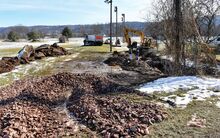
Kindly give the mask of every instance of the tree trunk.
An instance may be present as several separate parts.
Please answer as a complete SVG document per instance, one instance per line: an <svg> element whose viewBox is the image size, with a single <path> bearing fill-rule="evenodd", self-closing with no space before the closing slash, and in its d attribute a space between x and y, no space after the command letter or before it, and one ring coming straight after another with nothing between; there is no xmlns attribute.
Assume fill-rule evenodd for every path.
<svg viewBox="0 0 220 138"><path fill-rule="evenodd" d="M175 47L174 45L175 52L174 50L175 57L174 55L175 59L175 63L176 67L175 68L175 72L177 75L181 75L182 71L180 70L182 70L181 66L183 65L181 63L182 59L181 57L182 53L181 55L182 48L181 43L182 45L181 38L181 32L182 32L181 30L183 29L181 23L182 25L181 16L181 0L174 0L175 17L175 32L174 30L175 34L174 33L175 37Z"/></svg>

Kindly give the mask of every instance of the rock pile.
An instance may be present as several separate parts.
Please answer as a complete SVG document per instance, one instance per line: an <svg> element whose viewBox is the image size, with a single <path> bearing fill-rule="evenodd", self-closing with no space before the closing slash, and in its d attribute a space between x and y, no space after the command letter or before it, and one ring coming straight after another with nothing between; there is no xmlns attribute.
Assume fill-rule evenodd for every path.
<svg viewBox="0 0 220 138"><path fill-rule="evenodd" d="M147 104L133 103L120 97L114 96L100 96L88 95L84 95L79 98L75 99L68 108L72 113L84 123L92 130L98 132L101 136L109 138L112 137L114 138L136 136L141 136L149 134L148 128L151 124L160 122L166 118L166 113L162 111L160 107L154 104Z"/></svg>
<svg viewBox="0 0 220 138"><path fill-rule="evenodd" d="M43 105L39 105L29 101L16 100L14 102L2 107L1 105L0 110L0 137L12 137L16 138L35 137L51 137L69 136L74 135L75 132L76 134L77 129L77 125L75 124L66 116L59 115L55 110Z"/></svg>
<svg viewBox="0 0 220 138"><path fill-rule="evenodd" d="M56 43L52 45L44 45L40 46L35 49L35 53L30 57L31 62L32 61L36 59L41 59L45 57L52 57L66 55L68 54L68 51L63 48L59 46ZM3 57L1 61L0 59L0 74L3 73L12 71L17 65L25 63L26 62L19 61L17 57Z"/></svg>
<svg viewBox="0 0 220 138"><path fill-rule="evenodd" d="M78 130L78 124L73 121L69 116L74 115L78 118L78 120L84 124L89 128L96 131L102 136L112 137L146 135L148 132L148 128L150 124L161 121L166 118L166 114L162 109L162 108L154 104L147 104L133 103L116 96L112 96L108 94L120 92L134 92L134 90L130 88L125 88L114 83L105 78L86 74L76 75L68 73L61 73L53 76L38 78L33 78L15 82L10 86L0 89L0 136L4 137L52 137L73 136ZM62 105L67 105L63 108L68 111L61 115L56 109Z"/></svg>
<svg viewBox="0 0 220 138"><path fill-rule="evenodd" d="M130 60L129 57L128 53L114 53L112 57L109 58L105 61L103 62L111 66L113 66L117 65L121 66L122 69L130 71L134 71L139 73L143 75L151 75L155 76L159 78L159 77L163 76L163 73L157 68L151 66L146 62L142 60Z"/></svg>
<svg viewBox="0 0 220 138"><path fill-rule="evenodd" d="M48 44L42 45L40 46L35 49L35 57L36 59L40 59L44 57L49 57L53 56L52 57L56 56L67 55L68 53L65 49L59 46L55 43L56 44L50 45L46 45Z"/></svg>

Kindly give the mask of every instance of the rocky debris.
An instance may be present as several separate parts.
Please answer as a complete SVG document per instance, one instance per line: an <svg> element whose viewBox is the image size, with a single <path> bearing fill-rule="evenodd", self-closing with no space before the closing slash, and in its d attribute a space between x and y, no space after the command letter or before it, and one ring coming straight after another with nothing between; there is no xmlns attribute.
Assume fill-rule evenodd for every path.
<svg viewBox="0 0 220 138"><path fill-rule="evenodd" d="M128 53L113 53L113 56L109 58L105 61L103 62L111 66L115 66L118 65L123 69L129 71L134 71L139 73L143 75L154 76L155 79L157 79L164 76L164 75L158 68L152 67L146 62L142 60L130 60L129 57Z"/></svg>
<svg viewBox="0 0 220 138"><path fill-rule="evenodd" d="M160 122L166 118L166 113L162 111L161 107L154 104L134 103L128 101L120 97L114 96L100 96L88 95L86 94L79 98L75 98L75 100L71 101L70 100L71 104L68 108L73 114L89 127L91 130L96 131L103 137L115 137L117 138L122 137L126 137L141 136L149 134L149 130L148 129L151 124Z"/></svg>
<svg viewBox="0 0 220 138"><path fill-rule="evenodd" d="M148 127L153 123L159 122L166 118L166 114L161 107L151 103L145 104L137 103L133 103L116 96L111 96L112 92L116 94L122 92L127 93L136 92L131 88L126 88L110 81L106 78L87 74L80 74L80 75L68 73L60 73L52 76L40 78L32 78L15 82L11 85L0 89L0 136L17 137L53 137L72 136L79 131L78 125L69 117L73 114L84 124L92 130L94 130L103 136L115 137L124 136L135 136L148 134ZM61 114L55 109L63 104L66 109L66 114Z"/></svg>
<svg viewBox="0 0 220 138"><path fill-rule="evenodd" d="M0 137L13 137L17 138L32 137L52 137L50 138L65 136L73 136L76 132L78 128L78 126L70 120L67 116L63 116L59 114L53 109L48 108L47 106L41 105L40 105L27 101L26 101L17 100L12 103L5 106L0 106Z"/></svg>
<svg viewBox="0 0 220 138"><path fill-rule="evenodd" d="M60 47L55 43L56 44L50 45L46 45L48 44L42 45L40 46L35 49L36 56L34 56L38 59L40 59L44 57L49 57L54 56L52 57L56 56L67 55L68 53L64 48Z"/></svg>
<svg viewBox="0 0 220 138"><path fill-rule="evenodd" d="M164 59L158 56L153 52L150 52L146 50L148 52L145 52L141 54L141 58L138 60L130 60L129 57L129 53L122 53L114 52L112 56L105 61L104 62L110 66L114 66L119 65L122 69L130 71L135 71L140 73L144 75L149 74L149 75L154 74L155 76L159 76L156 79L160 78L160 75L165 74L166 76L169 75L174 75L175 73L175 71L173 67L175 66L174 62L168 59ZM211 66L207 64L198 65L196 69L194 66L188 65L182 65L182 74L187 75L209 75L214 77L218 77L220 76L219 69L215 67Z"/></svg>
<svg viewBox="0 0 220 138"><path fill-rule="evenodd" d="M41 59L45 57L53 57L65 55L69 54L68 51L63 48L59 46L56 43L52 45L42 45L36 48L34 53L29 57L29 61L34 61L36 59ZM15 67L16 66L22 64L27 64L25 63L27 62L22 59L19 60L17 57L3 57L1 61L0 59L0 74L3 73L12 71Z"/></svg>

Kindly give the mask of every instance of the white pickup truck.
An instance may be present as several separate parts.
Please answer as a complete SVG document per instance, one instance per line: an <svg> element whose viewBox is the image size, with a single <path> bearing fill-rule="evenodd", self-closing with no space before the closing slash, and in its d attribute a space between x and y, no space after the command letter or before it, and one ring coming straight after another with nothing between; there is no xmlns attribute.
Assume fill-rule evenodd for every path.
<svg viewBox="0 0 220 138"><path fill-rule="evenodd" d="M215 47L218 48L216 47L220 48L220 36L217 37L210 42L209 44L211 47Z"/></svg>

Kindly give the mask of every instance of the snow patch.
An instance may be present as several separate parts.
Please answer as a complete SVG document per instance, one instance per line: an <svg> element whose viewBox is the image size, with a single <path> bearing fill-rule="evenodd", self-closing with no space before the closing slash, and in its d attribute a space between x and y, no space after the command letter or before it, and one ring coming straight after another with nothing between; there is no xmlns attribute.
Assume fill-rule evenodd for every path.
<svg viewBox="0 0 220 138"><path fill-rule="evenodd" d="M210 78L205 77L187 76L184 76L180 77L171 77L159 79L155 81L142 85L138 89L139 91L150 94L155 93L172 93L180 91L186 92L180 95L182 96L174 95L172 95L165 97L160 98L165 101L170 101L174 103L178 107L185 107L193 100L204 100L207 98L214 96L220 96L220 79Z"/></svg>

